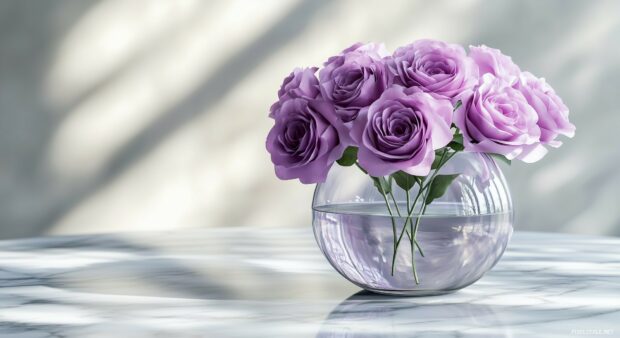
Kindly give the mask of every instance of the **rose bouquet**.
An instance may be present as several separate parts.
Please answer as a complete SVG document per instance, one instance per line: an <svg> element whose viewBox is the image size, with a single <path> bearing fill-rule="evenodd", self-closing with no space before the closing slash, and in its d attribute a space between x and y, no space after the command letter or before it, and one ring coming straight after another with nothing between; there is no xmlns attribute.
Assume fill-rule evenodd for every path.
<svg viewBox="0 0 620 338"><path fill-rule="evenodd" d="M424 257L423 250L417 240L417 232L421 216L432 201L441 197L457 175L438 175L439 171L457 152L481 152L507 162L515 159L530 163L539 160L547 153L547 147L560 147L559 135L573 136L576 128L568 120L568 109L545 80L522 70L498 50L483 46L470 46L468 55L462 46L431 40L419 40L399 48L391 56L382 44L356 44L329 58L320 70L316 67L295 69L283 82L269 115L276 122L267 137L266 146L279 179L298 179L305 184L323 182L334 163L344 166L356 166L371 179L384 201L392 221L394 253L391 270L393 275L396 252L405 235L411 244L413 275L418 284L413 254L414 248ZM406 192L406 210L401 210L392 192L394 183ZM405 219L403 224L396 224L397 216Z"/></svg>

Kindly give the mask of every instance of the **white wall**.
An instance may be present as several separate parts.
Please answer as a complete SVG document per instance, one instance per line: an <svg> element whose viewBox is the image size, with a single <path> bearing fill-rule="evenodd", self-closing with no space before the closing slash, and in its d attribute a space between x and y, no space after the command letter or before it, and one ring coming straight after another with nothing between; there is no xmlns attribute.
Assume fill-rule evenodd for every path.
<svg viewBox="0 0 620 338"><path fill-rule="evenodd" d="M309 226L312 186L276 180L263 143L272 121L265 116L282 78L296 65L317 65L355 41L383 41L391 49L419 38L437 38L466 45L483 43L503 50L523 68L546 78L567 102L578 135L534 165L515 164L506 170L518 210L517 229L620 235L620 149L618 145L620 62L620 1L336 1L131 1L114 0L108 1L0 1L0 238L67 233L130 231L230 225L280 226Z"/></svg>

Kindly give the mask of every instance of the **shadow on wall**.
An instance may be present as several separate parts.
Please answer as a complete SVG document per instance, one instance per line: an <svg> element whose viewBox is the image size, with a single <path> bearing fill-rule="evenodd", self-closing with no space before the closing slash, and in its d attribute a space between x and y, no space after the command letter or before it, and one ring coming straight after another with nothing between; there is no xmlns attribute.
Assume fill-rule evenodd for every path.
<svg viewBox="0 0 620 338"><path fill-rule="evenodd" d="M0 50L0 225L0 237L11 237L43 234L57 203L65 199L55 196L46 168L45 162L48 145L55 131L63 120L62 113L54 110L43 94L45 78L54 49L64 35L71 30L78 19L92 8L95 3L86 1L68 4L15 1L3 1L0 5L0 42L3 46Z"/></svg>
<svg viewBox="0 0 620 338"><path fill-rule="evenodd" d="M614 146L615 125L620 124L613 95L620 84L620 19L612 14L620 10L620 3L608 1L582 2L577 1L465 3L393 1L391 5L371 4L361 7L344 2L312 1L266 1L259 4L250 1L161 3L112 1L59 1L45 5L13 0L0 3L0 169L0 238L63 233L148 230L223 225L308 226L311 187L276 180L262 143L271 123L266 113L282 78L293 66L319 64L329 55L355 41L386 41L389 49L418 38L428 37L469 44L483 43L502 49L524 68L547 78L571 108L578 135L536 165L515 164L506 171L517 207L517 229L581 232L620 235L620 172L620 149Z"/></svg>
<svg viewBox="0 0 620 338"><path fill-rule="evenodd" d="M206 113L249 73L274 51L296 37L312 19L313 15L326 1L304 1L293 6L267 30L218 67L216 71L163 112L125 142L96 173L87 179L58 186L50 173L45 170L47 166L45 153L49 148L53 135L66 118L85 102L98 95L125 73L136 67L155 49L161 48L191 25L186 23L172 29L156 39L155 43L129 57L88 88L80 88L81 93L71 101L59 107L54 107L41 95L34 95L29 98L24 97L23 88L16 88L12 96L2 88L8 98L18 109L2 108L3 126L14 126L20 122L16 110L27 111L36 122L22 126L17 132L36 137L26 139L27 144L15 142L20 138L8 131L1 134L6 137L4 154L17 156L4 162L8 164L23 164L19 167L8 167L2 175L7 177L2 193L6 210L1 214L11 217L2 224L8 225L0 232L1 237L27 236L44 234L67 213L118 176L158 146L176 130L193 120L197 114ZM2 41L16 39L15 44L26 44L19 52L36 52L35 58L25 58L19 53L15 55L3 55L2 68L15 70L11 77L18 78L34 63L38 65L22 84L26 91L33 92L28 86L39 86L45 83L50 61L58 46L85 14L94 7L100 6L100 2L64 2L60 5L50 5L45 9L17 1L4 4L3 13L15 13L19 16L8 16L3 22L8 26L16 27L14 31L4 30ZM204 14L218 8L211 4L197 4L187 21L205 20ZM97 59L83 61L91 63L93 68L97 67ZM42 129L34 133L29 130L22 130L34 127ZM14 48L5 48L9 52L17 52ZM36 40L29 40L29 36L35 36ZM40 93L45 89L37 88Z"/></svg>

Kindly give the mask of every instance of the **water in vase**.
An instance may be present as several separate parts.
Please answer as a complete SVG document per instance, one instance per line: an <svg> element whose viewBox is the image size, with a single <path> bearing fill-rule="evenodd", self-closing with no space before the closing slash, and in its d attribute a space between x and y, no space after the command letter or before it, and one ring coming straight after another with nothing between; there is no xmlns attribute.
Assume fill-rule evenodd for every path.
<svg viewBox="0 0 620 338"><path fill-rule="evenodd" d="M447 292L464 287L476 281L498 261L506 247L512 231L512 212L476 215L460 215L450 211L450 204L432 204L420 220L417 232L417 240L425 256L423 258L417 249L414 256L420 284L415 283L412 271L412 257L410 241L405 234L397 251L393 275L392 270L393 242L394 236L391 218L386 212L386 204L376 203L357 203L353 204L338 204L313 207L315 237L321 249L331 264L344 276L352 282L373 291L388 293L406 293L435 294ZM397 216L394 221L399 234L406 218ZM399 210L406 210L406 205L400 205Z"/></svg>

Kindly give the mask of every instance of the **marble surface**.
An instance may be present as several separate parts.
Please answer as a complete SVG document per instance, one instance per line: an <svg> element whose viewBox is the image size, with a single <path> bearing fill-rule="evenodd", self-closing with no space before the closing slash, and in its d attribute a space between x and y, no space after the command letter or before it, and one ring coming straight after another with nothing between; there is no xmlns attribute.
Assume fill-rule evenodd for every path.
<svg viewBox="0 0 620 338"><path fill-rule="evenodd" d="M385 337L404 336L427 337L523 337L620 336L620 238L516 232L504 257L496 267L474 285L450 295L419 298L395 298L364 293L344 279L329 266L316 245L310 228L281 229L249 228L217 228L213 229L158 233L37 238L0 242L0 337Z"/></svg>

